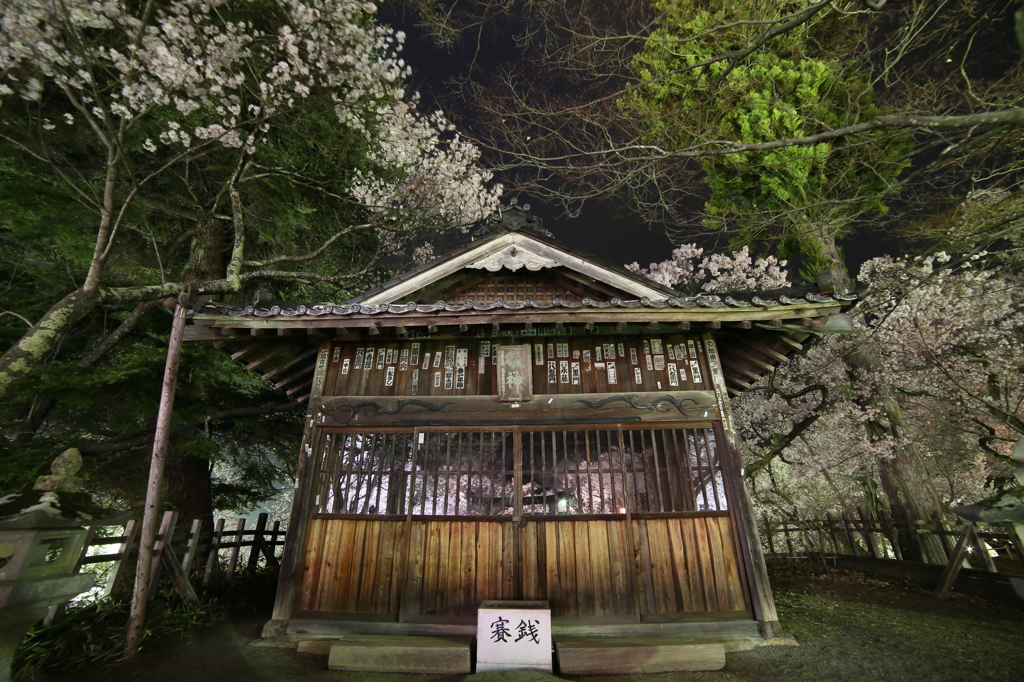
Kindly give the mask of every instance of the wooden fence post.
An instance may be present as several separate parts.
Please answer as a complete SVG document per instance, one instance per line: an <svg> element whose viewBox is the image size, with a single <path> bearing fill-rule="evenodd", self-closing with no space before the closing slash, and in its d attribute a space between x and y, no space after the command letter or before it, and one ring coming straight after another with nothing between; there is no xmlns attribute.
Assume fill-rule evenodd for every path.
<svg viewBox="0 0 1024 682"><path fill-rule="evenodd" d="M1024 563L1024 546L1017 534L1016 529L1013 523L1006 522L1006 523L998 524L1003 527L1007 533L1009 546L1016 552L1017 557Z"/></svg>
<svg viewBox="0 0 1024 682"><path fill-rule="evenodd" d="M922 562L927 563L926 560L927 555L922 541L918 532L917 526L914 520L911 516L909 510L905 509L903 511L908 530L909 535L917 549Z"/></svg>
<svg viewBox="0 0 1024 682"><path fill-rule="evenodd" d="M784 519L781 524L785 539L787 547L787 556L791 557L794 556L794 550L790 534L790 530L788 521Z"/></svg>
<svg viewBox="0 0 1024 682"><path fill-rule="evenodd" d="M161 559L164 548L170 545L173 535L177 520L178 512L174 511L167 511L163 515L152 549L152 565L149 572L150 581L146 591L148 602L154 599L160 576L162 565Z"/></svg>
<svg viewBox="0 0 1024 682"><path fill-rule="evenodd" d="M947 529L943 520L937 513L932 513L931 517L935 524L940 538L940 541L947 557L947 560L953 551L953 547L949 540L948 535L951 531Z"/></svg>
<svg viewBox="0 0 1024 682"><path fill-rule="evenodd" d="M216 522L214 533L211 539L211 544L203 579L202 584L204 588L209 586L212 576L219 566L219 553L225 520L222 518Z"/></svg>
<svg viewBox="0 0 1024 682"><path fill-rule="evenodd" d="M278 540L280 532L280 520L275 520L271 534L270 550L276 561L276 547L279 545Z"/></svg>
<svg viewBox="0 0 1024 682"><path fill-rule="evenodd" d="M844 512L840 515L846 532L846 538L850 546L853 556L861 556L856 542L848 515Z"/></svg>
<svg viewBox="0 0 1024 682"><path fill-rule="evenodd" d="M132 550L137 540L141 523L136 519L130 519L124 527L124 539L117 553L118 557L112 565L102 597L108 597L116 592L130 564L130 558Z"/></svg>
<svg viewBox="0 0 1024 682"><path fill-rule="evenodd" d="M879 511L882 522L884 532L888 539L892 548L894 556L898 560L902 560L902 553L899 544L899 539L897 533L894 529L893 524L887 512L883 509Z"/></svg>
<svg viewBox="0 0 1024 682"><path fill-rule="evenodd" d="M770 553L774 555L776 552L773 540L773 528L766 513L763 516L762 526L766 534L767 542Z"/></svg>
<svg viewBox="0 0 1024 682"><path fill-rule="evenodd" d="M266 523L269 515L264 511L258 515L257 523L253 533L253 537L246 569L251 573L257 569L260 554L265 544L263 533L266 528Z"/></svg>
<svg viewBox="0 0 1024 682"><path fill-rule="evenodd" d="M880 558L880 552L874 534L874 527L873 520L869 517L865 508L860 505L856 508L862 524L862 534L866 541L869 551L874 558Z"/></svg>
<svg viewBox="0 0 1024 682"><path fill-rule="evenodd" d="M186 550L181 563L181 569L185 576L188 577L195 555L199 545L202 526L203 522L202 519L195 519L192 524Z"/></svg>
<svg viewBox="0 0 1024 682"><path fill-rule="evenodd" d="M227 580L233 580L235 568L237 563L240 551L242 545L246 520L245 518L240 518L237 523L236 528L235 539L232 548L227 571Z"/></svg>
<svg viewBox="0 0 1024 682"><path fill-rule="evenodd" d="M998 572L992 558L989 554L986 544L982 539L976 528L973 534L976 548L978 552L978 560L984 567L987 572L994 573Z"/></svg>
<svg viewBox="0 0 1024 682"><path fill-rule="evenodd" d="M829 533L832 539L836 555L842 554L839 544L838 536L833 517L830 513L826 513L826 518L829 530Z"/></svg>

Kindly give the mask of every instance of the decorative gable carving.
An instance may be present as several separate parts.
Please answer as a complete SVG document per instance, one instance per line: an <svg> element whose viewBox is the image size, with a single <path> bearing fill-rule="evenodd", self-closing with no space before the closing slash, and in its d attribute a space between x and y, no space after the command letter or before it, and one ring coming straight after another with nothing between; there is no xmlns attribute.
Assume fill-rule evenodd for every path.
<svg viewBox="0 0 1024 682"><path fill-rule="evenodd" d="M561 264L552 259L534 253L517 244L513 244L501 250L465 266L471 269L485 269L491 272L496 272L502 269L516 271L524 267L531 271L538 271L544 268L556 267Z"/></svg>

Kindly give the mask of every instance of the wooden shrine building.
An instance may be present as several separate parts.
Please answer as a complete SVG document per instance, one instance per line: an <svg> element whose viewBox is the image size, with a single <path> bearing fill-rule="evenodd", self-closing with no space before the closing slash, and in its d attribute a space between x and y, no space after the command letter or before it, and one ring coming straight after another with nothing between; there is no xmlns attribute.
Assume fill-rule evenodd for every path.
<svg viewBox="0 0 1024 682"><path fill-rule="evenodd" d="M770 637L778 633L777 617L732 427L729 400L778 365L814 332L842 327L851 297L834 297L809 286L782 291L691 297L576 252L554 240L528 210L512 205L483 222L467 245L342 304L255 308L205 302L192 310L186 340L214 342L308 407L296 490L274 614L264 634L472 634L479 603L491 599L548 600L554 636L640 635Z"/></svg>

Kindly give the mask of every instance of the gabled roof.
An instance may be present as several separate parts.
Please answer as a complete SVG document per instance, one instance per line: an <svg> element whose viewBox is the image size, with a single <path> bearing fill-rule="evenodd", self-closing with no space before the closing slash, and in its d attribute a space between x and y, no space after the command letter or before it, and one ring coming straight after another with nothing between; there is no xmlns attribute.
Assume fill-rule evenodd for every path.
<svg viewBox="0 0 1024 682"><path fill-rule="evenodd" d="M471 326L529 328L534 324L578 325L589 330L632 329L629 333L687 330L693 325L720 334L719 349L729 392L738 394L797 350L810 335L852 330L849 314L842 314L858 296L822 293L812 285L769 291L689 296L559 243L527 209L513 205L486 219L472 235L472 241L345 302L336 304L272 304L260 308L209 301L194 306L185 335L186 340L214 342L301 402L309 397L316 352L307 341L328 338L372 338L383 330L401 339L409 328L427 328L430 334L461 334ZM524 279L573 290L571 297L547 289L544 296L501 294ZM475 297L484 288L488 296Z"/></svg>
<svg viewBox="0 0 1024 682"><path fill-rule="evenodd" d="M553 268L563 268L616 290L620 299L638 299L659 300L681 296L678 292L622 268L605 263L596 258L581 253L559 242L543 229L540 221L525 208L514 204L507 208L502 208L475 233L473 241L420 266L410 269L391 280L347 301L348 305L357 304L366 307L403 301L415 302L416 293L443 279L465 270L497 272L503 270L515 272L524 269L535 272Z"/></svg>

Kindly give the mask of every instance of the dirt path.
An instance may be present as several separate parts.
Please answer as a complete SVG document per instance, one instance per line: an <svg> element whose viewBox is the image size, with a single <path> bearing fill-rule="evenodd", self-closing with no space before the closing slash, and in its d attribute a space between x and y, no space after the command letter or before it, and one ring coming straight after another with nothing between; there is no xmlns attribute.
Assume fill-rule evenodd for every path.
<svg viewBox="0 0 1024 682"><path fill-rule="evenodd" d="M725 670L711 673L679 673L635 676L565 677L570 680L602 682L773 681L930 681L1024 680L1024 602L1004 603L962 596L940 601L922 588L905 582L803 563L773 566L772 579L784 629L798 640L801 646L765 647L728 654ZM287 680L330 680L336 682L425 682L429 680L477 682L539 682L555 679L545 675L516 673L455 676L349 673L326 670L326 656L298 653L292 650L250 646L267 618L265 614L237 618L179 639L152 643L131 666L123 663L39 677L40 682L71 680L78 682L279 682Z"/></svg>

